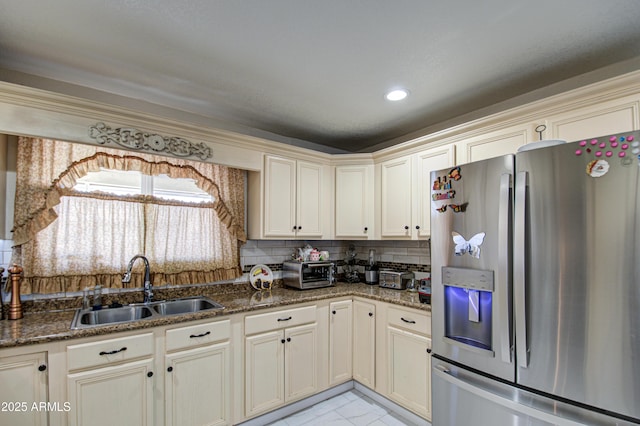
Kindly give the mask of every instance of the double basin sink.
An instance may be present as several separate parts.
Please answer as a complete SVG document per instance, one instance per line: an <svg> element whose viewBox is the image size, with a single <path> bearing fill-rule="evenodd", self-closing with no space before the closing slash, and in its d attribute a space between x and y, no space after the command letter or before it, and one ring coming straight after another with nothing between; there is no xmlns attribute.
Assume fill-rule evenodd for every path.
<svg viewBox="0 0 640 426"><path fill-rule="evenodd" d="M142 320L181 314L194 313L224 308L222 305L204 296L191 297L139 304L132 304L124 306L111 308L104 308L100 310L86 309L78 309L72 322L71 329L81 329L105 325L134 322Z"/></svg>

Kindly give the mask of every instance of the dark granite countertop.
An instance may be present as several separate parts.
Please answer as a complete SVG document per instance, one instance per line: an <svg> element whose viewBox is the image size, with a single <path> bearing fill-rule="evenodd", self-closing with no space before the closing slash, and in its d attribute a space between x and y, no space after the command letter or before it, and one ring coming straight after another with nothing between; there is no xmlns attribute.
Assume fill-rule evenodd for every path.
<svg viewBox="0 0 640 426"><path fill-rule="evenodd" d="M70 326L75 313L75 308L80 306L79 299L77 303L56 311L37 310L27 311L22 319L0 321L0 348L4 348L87 337L175 324L270 308L316 301L345 296L358 296L431 312L431 305L419 303L418 293L381 288L375 285L338 283L335 287L307 290L300 290L277 286L268 292L255 291L248 285L215 285L192 287L187 294L181 290L156 290L156 300L197 295L206 296L223 305L224 309L196 313L162 317L132 322L100 326L79 330L71 330Z"/></svg>

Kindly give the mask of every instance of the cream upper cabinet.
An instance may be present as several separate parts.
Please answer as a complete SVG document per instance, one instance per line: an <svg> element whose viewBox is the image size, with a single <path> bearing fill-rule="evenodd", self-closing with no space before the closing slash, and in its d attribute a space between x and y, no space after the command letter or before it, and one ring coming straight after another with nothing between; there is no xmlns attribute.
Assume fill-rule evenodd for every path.
<svg viewBox="0 0 640 426"><path fill-rule="evenodd" d="M381 163L381 236L384 238L399 238L406 239L411 238L412 192L412 156L404 156L399 158L385 161Z"/></svg>
<svg viewBox="0 0 640 426"><path fill-rule="evenodd" d="M515 154L519 148L527 143L537 140L538 136L534 131L534 124L520 124L468 137L456 143L457 149L457 164L463 164L501 156L508 154Z"/></svg>
<svg viewBox="0 0 640 426"><path fill-rule="evenodd" d="M375 353L376 307L375 303L355 299L353 303L353 378L360 383L372 389L375 389L375 364L376 360Z"/></svg>
<svg viewBox="0 0 640 426"><path fill-rule="evenodd" d="M36 352L10 356L0 356L0 401L3 405L0 410L0 425L39 425L44 426L48 424L46 407L42 410L40 405L48 403L47 358L47 352ZM64 410L63 402L59 402L59 410Z"/></svg>
<svg viewBox="0 0 640 426"><path fill-rule="evenodd" d="M373 222L373 177L374 169L373 165L347 165L335 167L335 237L340 239L344 238L365 239L374 237Z"/></svg>
<svg viewBox="0 0 640 426"><path fill-rule="evenodd" d="M165 425L230 425L231 421L230 346L230 320L222 320L172 329L166 331L165 345L167 353L165 357Z"/></svg>
<svg viewBox="0 0 640 426"><path fill-rule="evenodd" d="M353 377L352 368L352 349L353 345L352 338L352 300L346 300L330 303L329 308L330 315L329 322L329 385L335 385L349 380Z"/></svg>
<svg viewBox="0 0 640 426"><path fill-rule="evenodd" d="M325 199L327 194L327 183L325 179L325 166L308 162L267 155L265 159L264 174L264 238L294 238L298 237L307 238L322 238L325 233L329 206Z"/></svg>
<svg viewBox="0 0 640 426"><path fill-rule="evenodd" d="M640 126L640 99L638 95L634 95L571 110L548 117L545 121L548 129L545 138L561 139L570 142L585 138L603 136L627 131L638 130Z"/></svg>
<svg viewBox="0 0 640 426"><path fill-rule="evenodd" d="M386 238L418 239L430 237L430 191L431 187L430 176L431 171L450 167L455 164L455 146L451 144L434 148L427 149L414 154L383 162L380 169L381 175L381 237Z"/></svg>
<svg viewBox="0 0 640 426"><path fill-rule="evenodd" d="M413 155L414 165L414 184L415 191L413 195L413 220L412 222L414 238L426 238L430 236L431 201L431 188L432 184L430 176L432 171L443 169L454 166L455 162L455 145L448 145L440 147L429 149Z"/></svg>

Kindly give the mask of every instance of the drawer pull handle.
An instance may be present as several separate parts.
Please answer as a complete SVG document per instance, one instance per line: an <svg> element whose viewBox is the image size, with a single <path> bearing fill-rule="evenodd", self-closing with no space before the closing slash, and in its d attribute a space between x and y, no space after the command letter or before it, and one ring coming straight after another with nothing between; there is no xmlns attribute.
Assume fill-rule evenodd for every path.
<svg viewBox="0 0 640 426"><path fill-rule="evenodd" d="M401 320L407 323L411 324L415 324L416 322L413 320L408 320L402 317L401 316Z"/></svg>
<svg viewBox="0 0 640 426"><path fill-rule="evenodd" d="M111 355L121 352L126 351L127 349L127 347L122 347L121 349L110 351L101 351L99 354L100 356Z"/></svg>
<svg viewBox="0 0 640 426"><path fill-rule="evenodd" d="M292 319L292 317L290 316L286 318L278 318L277 321L279 322L284 321L288 321Z"/></svg>
<svg viewBox="0 0 640 426"><path fill-rule="evenodd" d="M206 332L201 334L195 335L193 335L193 334L188 337L192 338L198 338L206 336L212 333L209 331Z"/></svg>

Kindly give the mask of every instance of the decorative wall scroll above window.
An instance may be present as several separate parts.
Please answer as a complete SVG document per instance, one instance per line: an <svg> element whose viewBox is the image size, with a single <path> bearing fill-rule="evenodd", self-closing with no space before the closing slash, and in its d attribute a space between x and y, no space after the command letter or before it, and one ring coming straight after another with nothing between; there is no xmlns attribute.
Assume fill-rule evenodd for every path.
<svg viewBox="0 0 640 426"><path fill-rule="evenodd" d="M205 160L212 157L212 150L203 143L193 143L185 139L177 137L165 137L157 134L147 133L131 128L119 128L113 129L101 122L89 128L89 135L99 143L103 145L107 143L112 142L129 149L140 150L147 150L156 153L165 153L173 155L177 157L186 157L195 156L202 160Z"/></svg>

